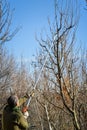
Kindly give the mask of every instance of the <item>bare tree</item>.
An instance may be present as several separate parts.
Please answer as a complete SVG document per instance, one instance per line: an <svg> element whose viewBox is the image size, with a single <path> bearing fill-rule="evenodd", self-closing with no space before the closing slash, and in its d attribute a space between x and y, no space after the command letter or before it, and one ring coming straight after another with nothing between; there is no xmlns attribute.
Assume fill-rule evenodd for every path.
<svg viewBox="0 0 87 130"><path fill-rule="evenodd" d="M85 54L85 49L83 53L81 53L81 60L80 64L81 62L80 67L81 67L80 70L81 70L80 75L80 87L79 94L77 102L79 103L77 103L80 119L81 129L84 130L87 128L87 50Z"/></svg>
<svg viewBox="0 0 87 130"><path fill-rule="evenodd" d="M17 71L13 78L13 86L14 90L19 96L20 97L24 96L26 93L28 94L32 88L32 79L29 73L28 69L29 68L25 66L27 65L23 62L23 59L21 59L21 65L19 66Z"/></svg>
<svg viewBox="0 0 87 130"><path fill-rule="evenodd" d="M14 74L15 71L14 71L16 68L16 64L13 56L10 55L10 57L7 53L6 50L2 49L0 51L1 52L0 59L0 93L2 96L1 97L2 99L5 99L3 98L2 97L7 95L6 94L6 93L10 93L10 88L12 84L12 82L11 78Z"/></svg>
<svg viewBox="0 0 87 130"><path fill-rule="evenodd" d="M11 24L12 20L12 17L13 11L10 10L10 6L8 2L5 0L0 0L0 45L1 45L6 42L12 39L15 34L17 33L18 29L17 27L14 31L11 31L11 26L12 22Z"/></svg>
<svg viewBox="0 0 87 130"><path fill-rule="evenodd" d="M71 115L74 127L76 130L80 130L81 129L80 127L79 120L77 114L76 104L76 100L78 93L78 88L79 84L78 79L78 67L77 60L78 62L78 57L76 57L75 47L74 45L75 41L75 37L76 27L78 20L78 16L77 9L75 4L72 0L68 2L69 1L61 1L63 2L58 1L58 4L56 0L55 1L55 24L53 24L53 29L52 27L49 20L50 33L49 37L47 34L47 39L41 37L41 40L38 40L39 43L41 47L41 51L39 52L42 52L39 60L38 63L42 65L43 65L47 56L48 59L44 67L46 68L46 71L50 73L49 77L48 77L51 83L52 83L57 87L56 92L60 94L64 107L65 110Z"/></svg>

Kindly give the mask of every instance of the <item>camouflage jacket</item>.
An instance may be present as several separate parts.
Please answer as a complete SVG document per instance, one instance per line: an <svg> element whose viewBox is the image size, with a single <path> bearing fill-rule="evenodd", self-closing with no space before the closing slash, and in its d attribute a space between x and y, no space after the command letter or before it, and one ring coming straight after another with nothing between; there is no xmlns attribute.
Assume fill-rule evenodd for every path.
<svg viewBox="0 0 87 130"><path fill-rule="evenodd" d="M22 113L18 107L16 107L12 109L7 105L6 106L3 111L2 120L2 130L26 130L27 127L28 129L28 123L26 119L24 117Z"/></svg>

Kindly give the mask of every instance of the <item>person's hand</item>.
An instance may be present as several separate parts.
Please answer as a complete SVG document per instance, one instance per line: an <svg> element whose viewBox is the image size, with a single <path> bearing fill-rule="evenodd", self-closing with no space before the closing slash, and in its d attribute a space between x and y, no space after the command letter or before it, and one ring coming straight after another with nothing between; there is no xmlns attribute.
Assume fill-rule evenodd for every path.
<svg viewBox="0 0 87 130"><path fill-rule="evenodd" d="M27 111L23 113L25 119L27 119L29 116L29 112Z"/></svg>
<svg viewBox="0 0 87 130"><path fill-rule="evenodd" d="M25 105L22 109L22 111L24 114L27 110L28 112L28 107L26 106Z"/></svg>

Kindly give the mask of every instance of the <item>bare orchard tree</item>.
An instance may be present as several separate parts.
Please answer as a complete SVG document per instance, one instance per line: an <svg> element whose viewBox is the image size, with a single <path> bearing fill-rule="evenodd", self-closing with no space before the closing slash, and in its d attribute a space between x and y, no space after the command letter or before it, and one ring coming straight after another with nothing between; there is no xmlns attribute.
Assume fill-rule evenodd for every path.
<svg viewBox="0 0 87 130"><path fill-rule="evenodd" d="M12 20L12 15L13 11L10 10L10 6L8 2L5 0L0 0L0 45L1 45L6 42L12 39L15 34L17 33L18 29L15 29L12 33L11 30L11 26L12 22L11 24Z"/></svg>
<svg viewBox="0 0 87 130"><path fill-rule="evenodd" d="M57 90L53 83L48 80L48 78L50 75L47 70L46 72L44 68L44 70L42 74L41 73L40 79L37 85L37 88L39 89L36 89L34 98L35 98L34 102L31 102L32 105L35 105L35 108L31 109L32 113L32 116L30 112L31 118L34 113L33 119L32 117L31 120L33 123L35 127L36 129L36 127L43 130L44 129L49 130L47 129L52 130L69 129L73 130L74 129L73 126L72 119L69 114L65 109L63 104L62 101L61 95L55 90ZM36 110L33 110L34 109ZM39 116L36 116L37 115Z"/></svg>
<svg viewBox="0 0 87 130"><path fill-rule="evenodd" d="M49 77L50 82L54 84L57 94L58 92L61 96L62 101L64 106L64 109L69 113L73 123L74 127L75 130L81 130L78 117L77 114L76 103L76 99L78 95L78 88L79 84L78 79L79 78L78 75L78 58L75 53L75 45L74 47L75 39L75 34L77 26L78 20L78 15L76 3L71 0L69 1L59 1L55 0L55 22L52 27L49 20L50 33L49 36L47 34L47 38L43 38L41 35L41 40L38 40L39 43L41 48L40 52L41 54L39 55L41 55L38 61L39 65L43 65L45 61L45 63L44 68L45 66L46 71L50 73Z"/></svg>
<svg viewBox="0 0 87 130"><path fill-rule="evenodd" d="M77 104L80 118L81 129L84 130L87 128L87 50L85 54L85 49L81 56L81 60L80 64L81 62L80 67L81 67L80 70L81 70L80 75L80 88L79 93L78 100Z"/></svg>
<svg viewBox="0 0 87 130"><path fill-rule="evenodd" d="M12 15L13 11L10 10L10 6L8 2L6 1L8 0L0 0L0 75L1 87L1 91L7 87L9 86L7 84L6 86L8 79L8 78L10 74L11 71L12 73L12 70L11 70L15 64L12 62L14 62L14 58L10 57L9 56L5 50L2 45L6 42L12 39L15 34L17 33L18 29L16 29L13 31L11 31L11 26L12 22L11 24L12 20ZM6 81L6 85L5 83Z"/></svg>
<svg viewBox="0 0 87 130"><path fill-rule="evenodd" d="M21 66L20 64L16 73L12 79L13 79L13 88L14 92L18 94L20 96L18 97L23 97L26 93L29 94L30 94L31 91L30 91L32 88L32 79L29 73L28 69L29 68L25 66L27 65L23 62L23 59L21 59Z"/></svg>
<svg viewBox="0 0 87 130"><path fill-rule="evenodd" d="M7 96L10 92L10 88L12 84L11 76L12 77L13 76L16 69L16 64L13 56L7 54L6 50L2 49L0 49L1 54L0 57L0 94L1 96L0 101L2 99L6 99L1 97L6 97L6 94Z"/></svg>

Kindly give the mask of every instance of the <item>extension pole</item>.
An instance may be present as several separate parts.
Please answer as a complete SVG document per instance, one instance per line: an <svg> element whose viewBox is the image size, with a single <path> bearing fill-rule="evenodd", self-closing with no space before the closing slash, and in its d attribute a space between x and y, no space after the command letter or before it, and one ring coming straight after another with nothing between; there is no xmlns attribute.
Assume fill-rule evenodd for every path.
<svg viewBox="0 0 87 130"><path fill-rule="evenodd" d="M48 56L48 54L44 62L44 63L40 72L37 80L34 86L33 90L35 90L38 82L40 78L42 72L45 64L47 60ZM28 101L27 106L28 107L31 101L32 97L32 95L31 95Z"/></svg>
<svg viewBox="0 0 87 130"><path fill-rule="evenodd" d="M49 55L47 55L43 65L38 77L38 78L34 86L34 89L32 90L35 90L38 82L40 78L41 74L46 63L47 59ZM28 107L31 101L32 97L32 95L31 95L28 101L27 106ZM52 44L50 48L50 51L51 49L54 44ZM55 41L54 43L56 43Z"/></svg>

